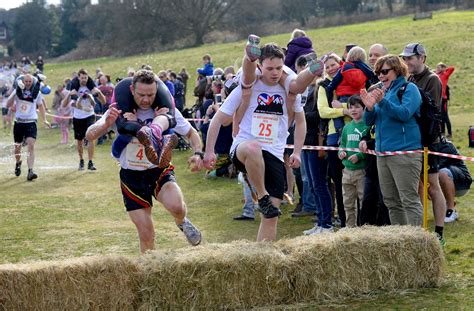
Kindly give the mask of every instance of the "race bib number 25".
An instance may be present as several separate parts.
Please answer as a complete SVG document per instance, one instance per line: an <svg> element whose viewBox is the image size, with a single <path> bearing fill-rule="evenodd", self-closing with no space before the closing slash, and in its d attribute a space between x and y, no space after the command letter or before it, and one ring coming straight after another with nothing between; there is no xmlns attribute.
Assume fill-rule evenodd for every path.
<svg viewBox="0 0 474 311"><path fill-rule="evenodd" d="M279 122L279 115L273 115L258 113L254 113L252 116L252 132L251 130L252 135L256 137L258 141L264 144L274 144L276 141L278 136Z"/></svg>

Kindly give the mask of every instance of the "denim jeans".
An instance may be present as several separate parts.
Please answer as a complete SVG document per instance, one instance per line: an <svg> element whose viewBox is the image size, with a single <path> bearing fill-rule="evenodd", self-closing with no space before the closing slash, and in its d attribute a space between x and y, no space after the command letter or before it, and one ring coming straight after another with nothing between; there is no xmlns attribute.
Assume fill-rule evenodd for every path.
<svg viewBox="0 0 474 311"><path fill-rule="evenodd" d="M302 161L300 166L301 178L303 182L303 194L302 198L303 206L302 210L305 212L311 212L316 213L319 209L318 201L316 199L316 195L314 190L313 185L308 174L307 165L308 167L308 159L304 159L308 157L308 156L304 150L301 154Z"/></svg>
<svg viewBox="0 0 474 311"><path fill-rule="evenodd" d="M318 151L314 151L302 150L303 157L307 171L309 180L313 187L317 203L319 207L317 211L318 225L324 228L328 228L332 227L332 204L327 182L327 173L328 163L326 159L318 158Z"/></svg>
<svg viewBox="0 0 474 311"><path fill-rule="evenodd" d="M328 154L327 161L329 164L329 168L328 172L335 186L335 191L337 206L337 210L340 222L341 222L341 227L345 227L346 218L343 201L342 186L342 171L344 167L341 160L338 157L338 151L328 151L327 154ZM338 147L337 145L332 147Z"/></svg>

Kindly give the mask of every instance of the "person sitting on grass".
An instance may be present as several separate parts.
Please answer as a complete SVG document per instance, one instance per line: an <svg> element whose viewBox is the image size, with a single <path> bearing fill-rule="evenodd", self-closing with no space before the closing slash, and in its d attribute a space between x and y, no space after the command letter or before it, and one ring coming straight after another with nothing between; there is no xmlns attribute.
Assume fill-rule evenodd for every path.
<svg viewBox="0 0 474 311"><path fill-rule="evenodd" d="M446 157L439 157L439 182L445 198L447 210L445 218L445 223L453 222L458 219L459 215L456 209L455 197L460 197L466 195L468 192L472 183L472 178L468 169L463 160ZM449 141L443 138L437 146L436 151L438 152L456 155L460 155L455 146Z"/></svg>

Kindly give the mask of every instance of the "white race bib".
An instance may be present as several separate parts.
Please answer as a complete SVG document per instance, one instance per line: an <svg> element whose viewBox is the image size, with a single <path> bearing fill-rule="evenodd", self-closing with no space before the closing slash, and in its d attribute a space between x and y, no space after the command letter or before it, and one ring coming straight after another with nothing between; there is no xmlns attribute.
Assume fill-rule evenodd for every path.
<svg viewBox="0 0 474 311"><path fill-rule="evenodd" d="M93 110L93 108L89 100L87 99L82 99L82 98L77 102L76 106L77 108L86 112L92 112Z"/></svg>
<svg viewBox="0 0 474 311"><path fill-rule="evenodd" d="M137 138L134 137L128 144L125 151L126 161L129 169L142 168L146 169L154 165L150 162L148 160L145 153L144 146L139 142Z"/></svg>
<svg viewBox="0 0 474 311"><path fill-rule="evenodd" d="M257 138L257 140L263 144L272 145L276 143L277 141L279 130L280 116L278 115L259 113L252 113L252 123L251 132L253 136Z"/></svg>
<svg viewBox="0 0 474 311"><path fill-rule="evenodd" d="M17 118L26 119L30 119L34 113L32 112L34 112L36 108L36 104L33 102L22 100L20 100L17 106L17 110L16 115Z"/></svg>

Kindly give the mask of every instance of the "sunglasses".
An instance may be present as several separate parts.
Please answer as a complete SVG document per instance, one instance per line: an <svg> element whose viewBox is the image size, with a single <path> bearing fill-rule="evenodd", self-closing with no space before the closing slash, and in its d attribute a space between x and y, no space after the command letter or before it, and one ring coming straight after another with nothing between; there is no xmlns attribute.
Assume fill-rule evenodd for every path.
<svg viewBox="0 0 474 311"><path fill-rule="evenodd" d="M388 68L390 69L381 69L380 71L376 71L375 73L378 77L381 74L386 75L392 70L394 69L392 68Z"/></svg>

